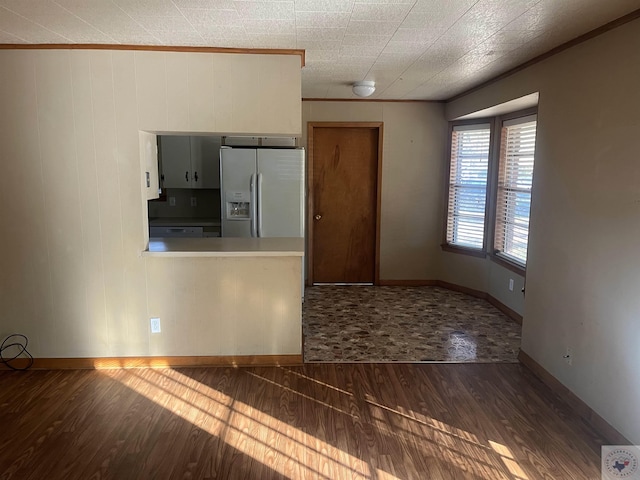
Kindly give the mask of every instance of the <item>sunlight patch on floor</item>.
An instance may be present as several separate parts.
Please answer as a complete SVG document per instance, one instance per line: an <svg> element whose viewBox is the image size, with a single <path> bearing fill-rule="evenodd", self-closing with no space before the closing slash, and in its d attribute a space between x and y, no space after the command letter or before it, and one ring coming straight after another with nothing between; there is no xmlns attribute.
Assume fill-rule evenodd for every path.
<svg viewBox="0 0 640 480"><path fill-rule="evenodd" d="M365 478L397 480L393 475L370 468L367 463L319 439L266 414L259 410L200 383L174 370L106 370L102 372L185 420L219 438L237 450L266 465L278 473L292 479L306 477L331 479L346 475L350 478Z"/></svg>
<svg viewBox="0 0 640 480"><path fill-rule="evenodd" d="M370 464L339 448L226 394L172 369L121 369L100 371L197 427L220 439L238 451L265 465L277 473L290 479L304 477L331 479L338 478L360 478L376 480L400 480L384 469L393 471L392 462L387 466L382 454L377 464ZM363 426L372 429L375 436L384 435L395 439L407 448L418 449L421 455L434 458L434 466L443 461L451 464L453 468L487 480L529 480L507 446L491 441L486 446L473 434L424 415L417 417L413 411L403 412L401 408L384 405L366 393L362 401L368 403L371 423ZM328 408L340 415L346 415L354 422L363 422L358 416L334 405L327 398L319 399L247 370L248 375L313 403L319 409ZM296 372L301 378L316 382L323 388L330 388L338 394L348 395L352 402L354 394ZM318 425L322 431L326 426Z"/></svg>
<svg viewBox="0 0 640 480"><path fill-rule="evenodd" d="M500 455L501 459L512 475L518 480L529 480L527 476L520 466L516 461L513 454L510 449L506 446L497 442L489 441L490 446Z"/></svg>

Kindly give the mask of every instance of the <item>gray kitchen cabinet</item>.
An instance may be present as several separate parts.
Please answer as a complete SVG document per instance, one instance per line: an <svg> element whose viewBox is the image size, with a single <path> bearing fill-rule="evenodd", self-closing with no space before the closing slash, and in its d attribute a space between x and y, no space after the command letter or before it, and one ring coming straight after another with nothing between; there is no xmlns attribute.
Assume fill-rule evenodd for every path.
<svg viewBox="0 0 640 480"><path fill-rule="evenodd" d="M192 136L190 139L192 168L197 169L201 172L202 178L200 185L192 188L220 189L220 156L221 137L205 136Z"/></svg>
<svg viewBox="0 0 640 480"><path fill-rule="evenodd" d="M216 189L220 188L219 159L220 137L196 136L160 136L160 151L162 162L162 184L164 188Z"/></svg>
<svg viewBox="0 0 640 480"><path fill-rule="evenodd" d="M191 170L190 136L160 136L160 143L161 170L161 180L163 188L191 188L192 171Z"/></svg>

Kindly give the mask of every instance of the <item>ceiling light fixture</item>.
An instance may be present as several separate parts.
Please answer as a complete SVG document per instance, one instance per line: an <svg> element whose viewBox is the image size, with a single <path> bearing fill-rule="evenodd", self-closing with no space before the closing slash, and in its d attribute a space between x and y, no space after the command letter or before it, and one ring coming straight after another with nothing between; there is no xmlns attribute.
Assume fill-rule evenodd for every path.
<svg viewBox="0 0 640 480"><path fill-rule="evenodd" d="M360 81L353 84L352 90L354 94L360 97L367 97L371 95L375 92L375 81Z"/></svg>

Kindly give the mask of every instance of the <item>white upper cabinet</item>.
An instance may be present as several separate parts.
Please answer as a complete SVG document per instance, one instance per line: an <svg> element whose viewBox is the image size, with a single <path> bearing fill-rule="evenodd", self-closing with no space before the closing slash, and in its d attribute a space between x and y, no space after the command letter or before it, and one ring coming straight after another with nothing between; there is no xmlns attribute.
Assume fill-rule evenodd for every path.
<svg viewBox="0 0 640 480"><path fill-rule="evenodd" d="M162 184L164 188L216 189L220 188L219 159L220 138L203 136L162 136L160 142L162 165Z"/></svg>
<svg viewBox="0 0 640 480"><path fill-rule="evenodd" d="M158 153L156 135L146 132L139 131L141 164L143 171L143 187L145 194L147 200L159 198L158 158Z"/></svg>

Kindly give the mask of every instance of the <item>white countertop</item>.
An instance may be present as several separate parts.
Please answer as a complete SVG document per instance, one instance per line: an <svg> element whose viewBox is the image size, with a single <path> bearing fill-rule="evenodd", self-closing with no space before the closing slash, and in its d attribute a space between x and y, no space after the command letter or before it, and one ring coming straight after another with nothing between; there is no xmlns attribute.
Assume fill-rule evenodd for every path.
<svg viewBox="0 0 640 480"><path fill-rule="evenodd" d="M158 217L156 218L149 219L149 226L167 227L171 227L206 226L212 226L217 227L221 226L221 219L200 217Z"/></svg>
<svg viewBox="0 0 640 480"><path fill-rule="evenodd" d="M145 256L182 257L262 257L269 256L290 257L303 257L305 244L304 238L296 238L286 237L284 238L150 238L148 249L141 253Z"/></svg>

